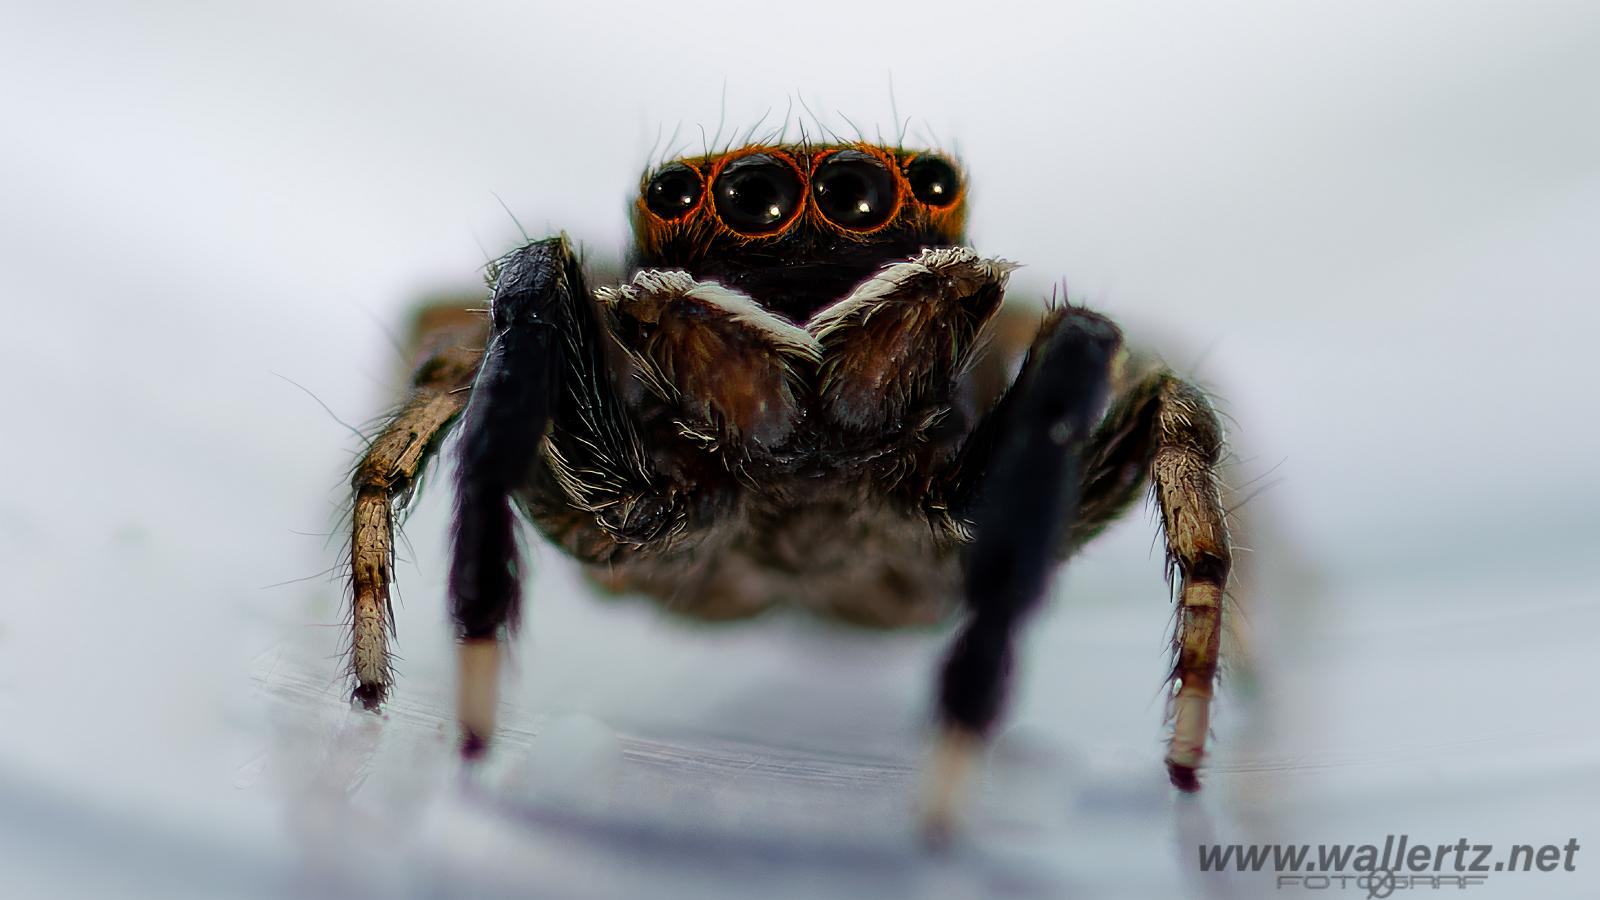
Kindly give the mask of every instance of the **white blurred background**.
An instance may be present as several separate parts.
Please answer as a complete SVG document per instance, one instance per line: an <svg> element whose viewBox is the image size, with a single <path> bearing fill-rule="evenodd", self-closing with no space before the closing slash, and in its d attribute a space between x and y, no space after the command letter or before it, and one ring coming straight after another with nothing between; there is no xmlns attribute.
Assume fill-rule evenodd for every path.
<svg viewBox="0 0 1600 900"><path fill-rule="evenodd" d="M740 4L9 3L0 21L0 274L10 371L0 497L0 866L7 896L694 896L937 895L1222 896L1272 891L1271 875L1201 876L1196 840L1453 841L1585 844L1575 873L1496 875L1473 896L1593 896L1600 884L1600 729L1593 718L1595 479L1591 353L1600 300L1600 10L1587 3ZM1160 681L1169 615L1150 515L1135 515L1074 565L1030 640L1014 713L981 789L969 842L950 860L924 859L908 840L935 636L872 639L784 621L706 632L663 621L643 605L594 603L555 552L541 550L499 755L479 795L453 784L445 713L451 665L441 596L448 500L442 472L411 518L401 577L400 694L386 721L347 711L340 677L338 553L342 484L358 443L334 416L361 426L388 404L401 374L393 339L423 293L474 285L483 262L520 240L503 203L535 236L564 229L596 256L618 256L627 241L625 207L653 143L809 113L837 128L896 134L955 148L973 175L971 238L982 251L1023 262L1013 293L1041 297L1060 281L1214 390L1234 423L1240 499L1251 522L1246 674L1224 693L1208 790L1194 801L1172 797L1161 773Z"/></svg>

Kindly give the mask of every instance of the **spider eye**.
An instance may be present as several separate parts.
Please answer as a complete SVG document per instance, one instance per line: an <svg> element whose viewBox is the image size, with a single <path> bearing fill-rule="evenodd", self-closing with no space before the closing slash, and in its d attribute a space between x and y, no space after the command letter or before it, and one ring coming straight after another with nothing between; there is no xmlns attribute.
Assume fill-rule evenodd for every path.
<svg viewBox="0 0 1600 900"><path fill-rule="evenodd" d="M961 184L960 175L949 162L940 157L932 155L921 155L912 161L906 171L914 196L923 203L935 207L949 206L959 197Z"/></svg>
<svg viewBox="0 0 1600 900"><path fill-rule="evenodd" d="M793 168L766 154L758 154L737 159L725 166L715 182L713 190L717 213L729 227L744 234L765 234L778 231L798 207L802 189L799 177Z"/></svg>
<svg viewBox="0 0 1600 900"><path fill-rule="evenodd" d="M842 150L828 156L816 170L812 180L812 189L819 209L827 219L840 226L853 229L869 229L881 225L889 219L895 207L896 197L896 180L877 158L858 150Z"/></svg>
<svg viewBox="0 0 1600 900"><path fill-rule="evenodd" d="M680 217L695 207L701 196L703 187L700 175L693 169L681 163L672 163L657 171L645 188L645 199L648 210L663 219L668 220Z"/></svg>

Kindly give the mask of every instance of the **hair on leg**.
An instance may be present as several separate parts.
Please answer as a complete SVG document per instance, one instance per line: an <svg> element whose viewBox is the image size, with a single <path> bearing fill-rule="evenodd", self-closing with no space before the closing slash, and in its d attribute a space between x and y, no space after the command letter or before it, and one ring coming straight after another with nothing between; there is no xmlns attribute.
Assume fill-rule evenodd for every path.
<svg viewBox="0 0 1600 900"><path fill-rule="evenodd" d="M1168 711L1173 725L1166 762L1172 784L1185 792L1199 790L1196 772L1204 756L1222 633L1222 605L1232 563L1227 524L1216 475L1224 449L1222 424L1202 391L1166 372L1160 378L1160 403L1155 425L1156 450L1151 470L1166 541L1169 576L1176 575L1179 579L1177 622L1173 643L1172 695Z"/></svg>
<svg viewBox="0 0 1600 900"><path fill-rule="evenodd" d="M1223 430L1205 394L1164 368L1145 367L1116 397L1086 446L1079 513L1060 550L1063 558L1095 535L1131 505L1148 480L1161 516L1169 576L1178 576L1178 612L1173 644L1172 693L1167 711L1173 726L1166 762L1172 784L1185 791L1199 790L1197 770L1203 759L1220 648L1223 597L1232 563L1226 519L1215 474L1223 453Z"/></svg>
<svg viewBox="0 0 1600 900"><path fill-rule="evenodd" d="M351 543L352 637L350 652L351 670L356 679L352 700L370 711L378 711L393 683L387 635L393 630L390 587L393 575L395 509L411 495L418 476L467 402L467 390L478 367L488 323L481 310L438 307L418 315L418 360L408 397L368 445L352 476L353 501Z"/></svg>

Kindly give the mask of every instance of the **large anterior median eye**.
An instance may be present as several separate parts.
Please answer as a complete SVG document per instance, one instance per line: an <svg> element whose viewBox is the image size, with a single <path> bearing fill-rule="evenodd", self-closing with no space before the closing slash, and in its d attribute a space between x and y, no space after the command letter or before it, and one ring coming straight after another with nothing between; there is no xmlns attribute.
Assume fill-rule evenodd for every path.
<svg viewBox="0 0 1600 900"><path fill-rule="evenodd" d="M651 212L663 219L669 220L677 218L692 210L699 202L703 189L701 177L695 170L681 163L671 163L656 172L645 188L645 202Z"/></svg>
<svg viewBox="0 0 1600 900"><path fill-rule="evenodd" d="M729 163L716 179L713 190L717 214L731 229L746 234L764 234L778 231L791 218L799 203L802 187L798 174L792 167L767 154L757 154L740 158Z"/></svg>
<svg viewBox="0 0 1600 900"><path fill-rule="evenodd" d="M919 201L930 206L943 207L954 203L960 194L961 183L959 174L949 162L938 156L926 154L916 157L906 169L906 174L914 195Z"/></svg>
<svg viewBox="0 0 1600 900"><path fill-rule="evenodd" d="M892 174L876 157L858 150L842 150L828 156L815 170L812 180L812 188L818 207L825 217L839 226L852 229L870 229L881 225L892 216L896 203L896 183Z"/></svg>

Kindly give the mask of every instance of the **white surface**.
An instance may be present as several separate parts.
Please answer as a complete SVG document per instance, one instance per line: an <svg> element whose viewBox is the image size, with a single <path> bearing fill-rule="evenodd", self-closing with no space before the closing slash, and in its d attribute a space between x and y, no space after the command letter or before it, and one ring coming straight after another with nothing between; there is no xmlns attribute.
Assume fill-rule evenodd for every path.
<svg viewBox="0 0 1600 900"><path fill-rule="evenodd" d="M1495 876L1472 897L1591 896L1600 891L1600 742L1590 678L1599 609L1590 577L1597 492L1590 350L1599 318L1600 18L1587 3L1428 3L894 6L723 7L686 3L632 7L114 4L10 7L0 28L0 249L11 373L0 516L0 856L6 896L749 896L889 895L1168 896L1271 892L1270 876L1199 877L1196 840L1483 841L1584 844L1575 874ZM546 549L497 757L475 791L455 786L443 722L450 667L440 599L446 502L438 490L417 509L401 579L401 691L386 721L347 713L338 676L339 587L320 578L262 589L336 564L333 529L352 438L284 375L358 423L387 403L398 367L386 335L421 289L460 284L515 237L496 194L536 233L562 227L600 254L625 242L624 203L659 126L697 144L725 107L730 129L800 96L826 119L893 133L888 73L901 114L959 149L976 179L971 233L980 249L1025 262L1016 289L1045 294L1054 280L1164 345L1197 348L1189 365L1223 396L1249 477L1282 482L1252 502L1257 703L1226 696L1207 790L1196 800L1173 797L1161 776L1158 686L1168 616L1148 519L1136 516L1061 578L1058 602L1030 640L1017 707L973 814L981 830L949 861L914 854L906 826L936 639L874 641L780 621L729 631L686 630L634 605L595 605Z"/></svg>

